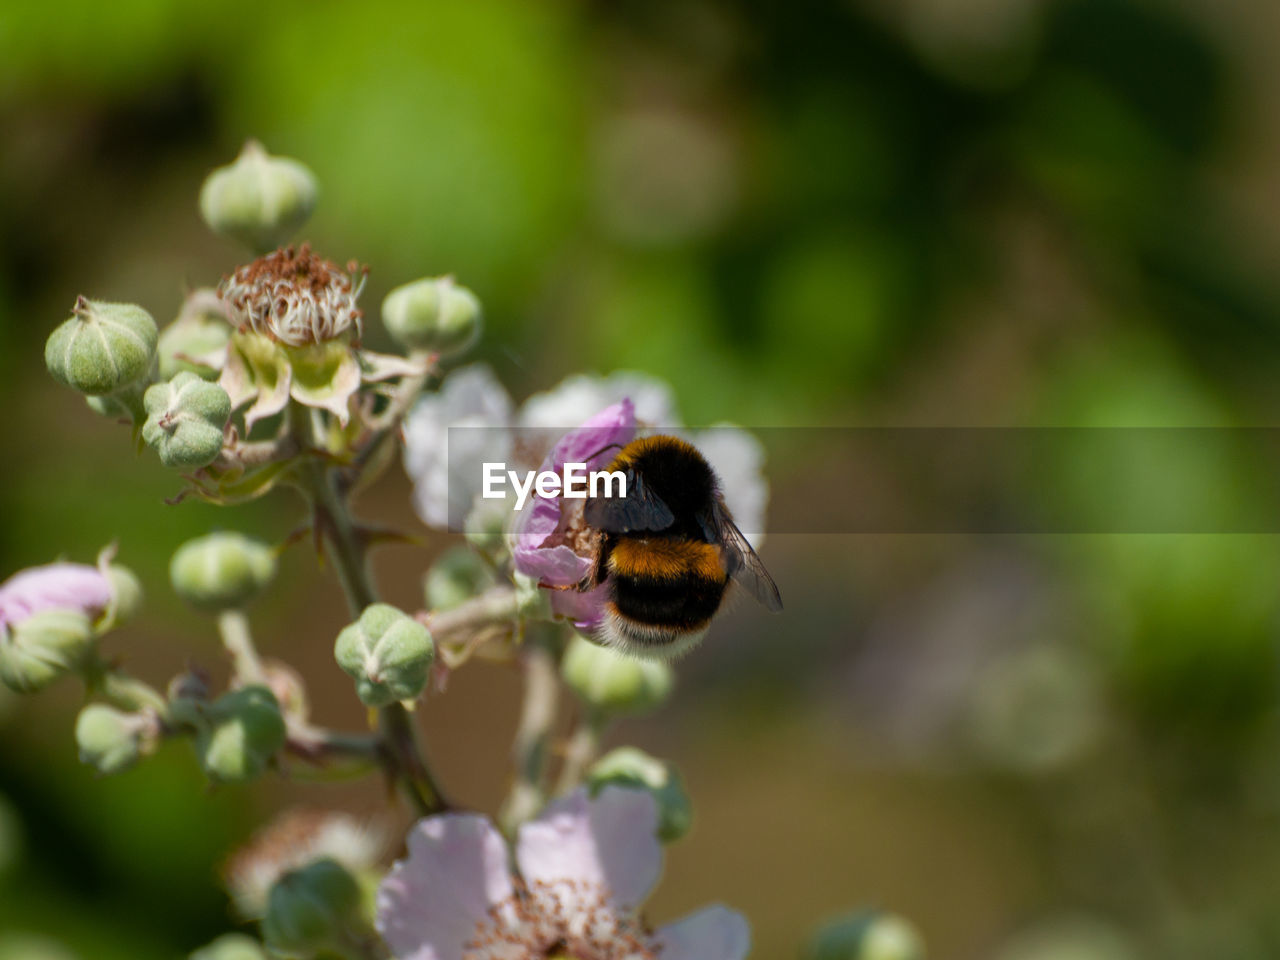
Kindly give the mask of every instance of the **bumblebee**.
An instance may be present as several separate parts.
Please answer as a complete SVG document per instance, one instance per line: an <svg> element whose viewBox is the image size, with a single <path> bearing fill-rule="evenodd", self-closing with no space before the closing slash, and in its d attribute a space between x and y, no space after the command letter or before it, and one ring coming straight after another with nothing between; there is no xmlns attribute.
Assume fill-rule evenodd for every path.
<svg viewBox="0 0 1280 960"><path fill-rule="evenodd" d="M778 588L725 506L713 468L693 445L672 436L660 435L639 438L621 448L607 469L625 474L625 495L589 497L583 507L583 521L594 531L596 546L592 569L577 588L585 591L605 586L605 616L596 640L638 656L672 658L687 652L700 640L723 603L730 580L742 586L770 611L778 612L783 606Z"/></svg>

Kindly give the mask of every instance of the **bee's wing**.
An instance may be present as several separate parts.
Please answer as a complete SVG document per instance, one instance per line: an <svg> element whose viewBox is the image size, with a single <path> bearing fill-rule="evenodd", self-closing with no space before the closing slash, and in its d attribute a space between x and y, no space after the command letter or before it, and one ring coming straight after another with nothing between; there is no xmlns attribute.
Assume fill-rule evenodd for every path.
<svg viewBox="0 0 1280 960"><path fill-rule="evenodd" d="M717 498L713 503L710 512L711 529L706 530L713 542L721 543L726 571L728 576L751 592L754 597L771 612L780 612L783 606L779 589L750 544L736 525L724 504Z"/></svg>
<svg viewBox="0 0 1280 960"><path fill-rule="evenodd" d="M589 526L611 533L626 533L639 530L660 531L670 526L675 518L669 507L653 491L649 490L638 473L630 469L625 471L627 492L625 497L605 497L601 496L590 498L584 506L583 518Z"/></svg>

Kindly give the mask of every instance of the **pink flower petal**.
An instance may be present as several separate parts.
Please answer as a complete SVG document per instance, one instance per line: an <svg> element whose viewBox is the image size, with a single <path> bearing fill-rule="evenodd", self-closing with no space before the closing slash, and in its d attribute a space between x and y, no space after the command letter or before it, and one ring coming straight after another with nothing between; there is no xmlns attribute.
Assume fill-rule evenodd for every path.
<svg viewBox="0 0 1280 960"><path fill-rule="evenodd" d="M747 920L740 914L718 904L703 909L658 931L656 937L662 960L741 960L746 957L750 947L750 931Z"/></svg>
<svg viewBox="0 0 1280 960"><path fill-rule="evenodd" d="M105 610L111 602L111 589L109 581L98 568L82 564L66 563L56 563L20 571L0 585L0 627L15 624L35 613L50 609L70 609L83 612L92 619Z"/></svg>
<svg viewBox="0 0 1280 960"><path fill-rule="evenodd" d="M635 409L630 399L625 399L604 409L567 434L557 442L541 468L559 473L566 462L586 463L588 470L599 469L611 461L618 451L612 445L624 446L635 436Z"/></svg>
<svg viewBox="0 0 1280 960"><path fill-rule="evenodd" d="M539 818L521 827L516 846L516 861L525 880L531 884L575 882L589 889L606 890L619 908L629 910L639 906L656 883L662 868L662 849L656 835L658 814L656 804L649 792L609 786L591 801L583 788L551 804Z"/></svg>
<svg viewBox="0 0 1280 960"><path fill-rule="evenodd" d="M591 558L579 555L561 541L563 530L562 500L535 497L515 523L513 553L517 570L548 585L576 586L591 569ZM584 463L588 472L604 468L634 436L636 424L634 406L628 397L592 416L580 427L569 432L556 443L541 465L541 470L560 473L566 463ZM580 630L593 630L603 619L604 591L598 589L584 595L559 590L551 599L552 611L573 621Z"/></svg>
<svg viewBox="0 0 1280 960"><path fill-rule="evenodd" d="M478 815L447 814L420 820L408 837L408 859L397 862L379 888L377 896L378 929L399 960L462 960L465 945L476 936L478 925L487 918L492 907L508 902L514 891L508 868L507 851L503 838L486 818Z"/></svg>
<svg viewBox="0 0 1280 960"><path fill-rule="evenodd" d="M551 591L550 603L553 614L572 621L577 629L584 632L592 632L604 621L604 607L607 600L608 588L603 584L588 592L566 591Z"/></svg>
<svg viewBox="0 0 1280 960"><path fill-rule="evenodd" d="M515 542L513 550L517 570L543 583L568 586L577 584L589 571L591 563L589 558L578 556L567 544L545 545L558 531L561 515L559 500L536 498L528 505L517 519L514 531Z"/></svg>

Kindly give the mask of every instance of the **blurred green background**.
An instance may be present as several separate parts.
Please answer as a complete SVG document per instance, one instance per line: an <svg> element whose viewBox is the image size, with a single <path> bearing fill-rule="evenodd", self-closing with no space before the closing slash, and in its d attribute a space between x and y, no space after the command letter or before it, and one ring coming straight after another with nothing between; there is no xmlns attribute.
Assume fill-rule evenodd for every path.
<svg viewBox="0 0 1280 960"><path fill-rule="evenodd" d="M329 257L371 264L367 306L408 278L452 271L485 300L490 324L480 352L519 398L578 370L641 369L673 383L688 423L731 419L749 425L1272 425L1280 399L1280 289L1273 254L1280 231L1280 7L1246 0L879 0L767 2L181 2L50 0L0 9L0 381L3 385L0 575L62 555L86 562L110 539L150 587L145 617L108 644L156 683L194 661L223 671L212 628L168 593L166 559L182 540L218 525L281 538L298 519L288 493L233 511L164 503L177 481L44 374L41 343L79 294L143 303L162 322L176 313L184 286L215 282L241 254L203 228L194 203L200 180L251 136L315 169L324 195L306 236ZM674 849L651 915L659 923L715 898L751 916L758 958L789 957L819 920L861 904L910 916L938 958L1252 960L1280 955L1280 704L1277 663L1280 545L1275 536L802 536L777 533L764 551L789 603L781 619L738 608L684 664L674 704L615 733L679 764L695 799L696 831ZM217 866L263 817L300 799L370 813L386 805L378 784L300 790L276 783L209 793L181 744L127 775L100 781L75 762L71 727L81 692L70 682L29 700L0 691L0 929L53 935L81 958L173 958L208 940L230 924ZM520 689L508 672L475 666L421 711L431 752L461 802L495 809ZM254 611L263 647L304 670L320 720L355 727L365 719L330 654L343 606L306 551L291 553L274 597ZM1128 497L1174 481L1229 499L1273 496L1275 487L1236 460L1207 458L1171 475L1133 475ZM416 607L421 573L447 537L379 555L388 599ZM416 529L403 477L393 470L361 503L365 514ZM771 463L774 502L813 495L813 461ZM1047 469L1045 496L1099 497L1087 470Z"/></svg>

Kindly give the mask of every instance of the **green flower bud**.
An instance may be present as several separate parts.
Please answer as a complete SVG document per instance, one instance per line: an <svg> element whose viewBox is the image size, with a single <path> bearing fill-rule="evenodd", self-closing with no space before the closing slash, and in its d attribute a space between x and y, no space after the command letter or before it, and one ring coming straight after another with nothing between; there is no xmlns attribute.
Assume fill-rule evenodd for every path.
<svg viewBox="0 0 1280 960"><path fill-rule="evenodd" d="M511 517L510 506L505 500L478 498L464 521L464 534L467 542L484 556L499 564L510 552L507 525Z"/></svg>
<svg viewBox="0 0 1280 960"><path fill-rule="evenodd" d="M830 923L815 935L805 955L806 960L924 960L926 955L922 939L912 925L899 917L874 911L865 911Z"/></svg>
<svg viewBox="0 0 1280 960"><path fill-rule="evenodd" d="M681 777L675 770L665 763L634 747L619 747L601 758L589 769L586 781L593 796L609 785L646 790L655 798L659 812L658 838L665 842L671 842L681 838L688 832L692 821L692 807Z"/></svg>
<svg viewBox="0 0 1280 960"><path fill-rule="evenodd" d="M225 305L213 289L197 289L187 296L177 319L160 332L157 347L160 376L168 381L181 372L189 372L208 380L216 380L224 363L232 328Z"/></svg>
<svg viewBox="0 0 1280 960"><path fill-rule="evenodd" d="M411 349L427 351L441 355L458 355L471 348L480 336L482 325L482 310L480 302L470 290L455 283L451 276L419 280L396 288L387 295L382 304L382 317L385 326L396 341Z"/></svg>
<svg viewBox="0 0 1280 960"><path fill-rule="evenodd" d="M93 643L94 632L88 615L80 611L68 609L48 609L33 614L6 629L0 627L0 680L17 692L34 692L42 689L59 677L79 667Z"/></svg>
<svg viewBox="0 0 1280 960"><path fill-rule="evenodd" d="M378 603L367 607L358 620L341 631L335 643L335 657L340 667L356 680L357 695L369 707L383 707L393 702L416 699L425 688L434 658L434 645L430 634L422 624L392 606Z"/></svg>
<svg viewBox="0 0 1280 960"><path fill-rule="evenodd" d="M91 301L82 296L77 299L72 316L54 331L46 342L45 361L51 375L60 383L89 395L102 395L115 393L149 375L157 346L157 327L149 313L137 305Z"/></svg>
<svg viewBox="0 0 1280 960"><path fill-rule="evenodd" d="M358 882L347 869L334 860L325 858L284 874L271 889L262 927L265 943L273 952L289 957L311 958L322 952L335 952L345 956L351 947L368 938L371 932L361 913L362 893Z"/></svg>
<svg viewBox="0 0 1280 960"><path fill-rule="evenodd" d="M457 546L448 549L433 563L425 578L424 585L425 598L428 609L435 611L443 611L455 608L494 584L495 580L492 570L482 557L469 547Z"/></svg>
<svg viewBox="0 0 1280 960"><path fill-rule="evenodd" d="M567 647L561 664L562 676L570 688L591 708L608 713L639 713L655 708L667 699L673 687L673 675L670 666L663 661L640 660L590 642L580 636L575 636Z"/></svg>
<svg viewBox="0 0 1280 960"><path fill-rule="evenodd" d="M276 699L267 687L254 685L236 689L225 694L208 707L196 736L196 749L206 775L215 782L232 783L246 782L261 774L271 759L285 745L286 727Z"/></svg>
<svg viewBox="0 0 1280 960"><path fill-rule="evenodd" d="M231 413L230 397L220 385L202 380L192 372L180 372L170 382L154 384L145 392L144 403L148 415L142 429L143 439L158 451L161 461L168 467L192 470L206 466L214 460L222 449L224 430Z"/></svg>
<svg viewBox="0 0 1280 960"><path fill-rule="evenodd" d="M516 571L512 578L514 582L518 615L525 620L548 621L555 619L550 600L550 591L542 587L539 580Z"/></svg>
<svg viewBox="0 0 1280 960"><path fill-rule="evenodd" d="M203 947L190 954L189 960L268 960L268 955L263 946L251 937L243 934L231 933L222 936Z"/></svg>
<svg viewBox="0 0 1280 960"><path fill-rule="evenodd" d="M273 578L276 571L275 552L267 545L238 533L217 532L185 542L173 555L170 565L170 579L176 593L196 608L213 612L246 606Z"/></svg>
<svg viewBox="0 0 1280 960"><path fill-rule="evenodd" d="M145 390L149 382L147 377L121 388L115 394L96 396L86 396L85 400L88 407L99 415L109 419L137 423L145 420L145 411L143 401Z"/></svg>
<svg viewBox="0 0 1280 960"><path fill-rule="evenodd" d="M108 552L99 562L99 567L107 578L111 594L111 603L94 626L96 633L102 634L132 618L140 608L143 595L142 586L136 575L129 569L120 565L109 563L105 557L110 557ZM113 553L115 548L107 548Z"/></svg>
<svg viewBox="0 0 1280 960"><path fill-rule="evenodd" d="M104 704L93 703L83 708L76 721L75 736L81 762L94 766L102 774L112 774L124 771L154 747L157 734L155 720L144 715L127 713Z"/></svg>
<svg viewBox="0 0 1280 960"><path fill-rule="evenodd" d="M199 205L204 220L214 231L242 242L259 254L268 252L285 243L307 220L315 207L318 191L316 180L310 170L295 160L269 155L259 142L248 141L233 164L216 169L206 179L201 189Z"/></svg>

